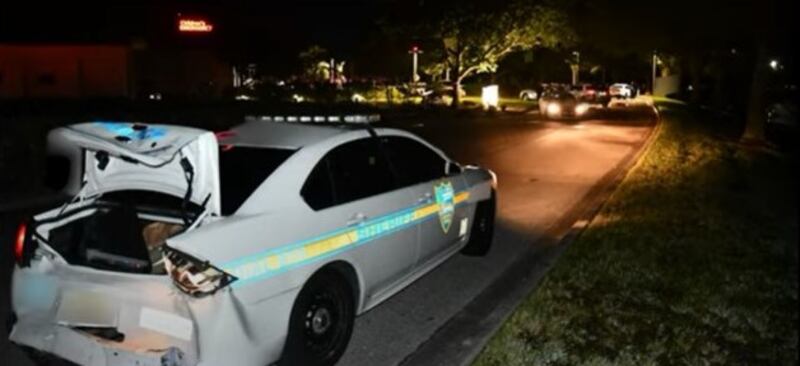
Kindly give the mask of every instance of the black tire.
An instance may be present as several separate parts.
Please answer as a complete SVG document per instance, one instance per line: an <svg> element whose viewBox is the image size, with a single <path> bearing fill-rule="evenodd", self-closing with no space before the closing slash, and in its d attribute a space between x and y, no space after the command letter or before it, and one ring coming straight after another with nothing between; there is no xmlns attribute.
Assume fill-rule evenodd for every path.
<svg viewBox="0 0 800 366"><path fill-rule="evenodd" d="M300 292L292 309L286 343L279 364L287 366L301 365L318 366L335 364L343 354L349 342L353 329L355 313L355 307L353 290L344 277L332 270L324 270L311 277Z"/></svg>
<svg viewBox="0 0 800 366"><path fill-rule="evenodd" d="M462 254L469 256L485 256L489 251L491 247L493 239L495 221L496 207L496 194L494 188L489 199L478 203L477 205L469 241L462 250Z"/></svg>

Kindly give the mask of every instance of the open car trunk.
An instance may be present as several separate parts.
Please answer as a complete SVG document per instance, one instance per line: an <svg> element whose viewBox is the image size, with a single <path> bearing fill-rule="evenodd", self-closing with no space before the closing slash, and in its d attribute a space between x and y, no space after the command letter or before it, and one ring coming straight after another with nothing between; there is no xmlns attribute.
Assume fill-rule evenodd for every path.
<svg viewBox="0 0 800 366"><path fill-rule="evenodd" d="M124 190L140 190L164 193L172 196L183 197L186 201L203 206L214 216L221 212L217 138L212 132L189 127L121 122L89 122L54 129L48 136L48 149L71 156L73 162L71 185L79 187L76 200L82 200L106 193Z"/></svg>
<svg viewBox="0 0 800 366"><path fill-rule="evenodd" d="M80 364L171 365L195 365L199 355L191 304L176 288L174 277L177 268L165 247L166 239L190 231L202 221L207 212L202 206L186 202L183 198L152 191L134 190L108 192L36 215L27 225L31 237L27 244L36 243L34 254L27 263L16 267L12 282L12 308L17 317L9 338L13 342Z"/></svg>
<svg viewBox="0 0 800 366"><path fill-rule="evenodd" d="M184 202L179 198L153 192L128 190L108 193L90 203L68 208L62 213L60 208L37 216L36 233L49 248L56 252L69 264L85 266L97 269L119 272L147 274L166 274L162 247L168 238L188 230L186 224L193 222L203 209L194 203L184 208Z"/></svg>

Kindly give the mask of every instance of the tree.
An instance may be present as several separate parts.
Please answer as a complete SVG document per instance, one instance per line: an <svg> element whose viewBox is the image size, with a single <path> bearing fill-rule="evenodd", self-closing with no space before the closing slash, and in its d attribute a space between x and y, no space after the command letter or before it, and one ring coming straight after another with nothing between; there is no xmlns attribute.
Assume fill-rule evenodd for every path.
<svg viewBox="0 0 800 366"><path fill-rule="evenodd" d="M512 52L540 47L570 46L576 38L568 24L566 15L555 7L522 0L514 0L507 2L499 1L488 4L460 3L439 13L437 19L425 19L421 29L433 38L435 46L428 51L427 59L432 61L422 67L425 73L440 74L447 70L451 71L453 87L453 105L457 106L460 102L459 93L461 82L466 78L475 74L496 71L500 61Z"/></svg>
<svg viewBox="0 0 800 366"><path fill-rule="evenodd" d="M328 54L327 50L317 45L313 45L299 54L298 58L303 68L304 76L310 80L317 81L324 81L330 79L329 66L327 61Z"/></svg>
<svg viewBox="0 0 800 366"><path fill-rule="evenodd" d="M746 120L744 132L742 136L743 141L751 141L760 142L764 140L765 134L764 128L766 121L765 110L766 104L765 95L767 88L767 59L768 61L766 46L762 44L758 46L756 61L753 67L753 74L748 99Z"/></svg>
<svg viewBox="0 0 800 366"><path fill-rule="evenodd" d="M302 64L304 76L309 80L316 82L320 82L331 81L331 72L335 71L334 75L337 82L344 81L344 75L345 61L336 62L335 66L335 70L331 70L331 64L327 50L317 45L313 45L299 54L298 58Z"/></svg>

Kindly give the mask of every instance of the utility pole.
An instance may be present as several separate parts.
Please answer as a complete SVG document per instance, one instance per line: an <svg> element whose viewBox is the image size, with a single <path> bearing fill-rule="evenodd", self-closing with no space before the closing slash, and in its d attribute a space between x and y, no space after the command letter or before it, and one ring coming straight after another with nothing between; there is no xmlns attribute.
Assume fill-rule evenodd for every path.
<svg viewBox="0 0 800 366"><path fill-rule="evenodd" d="M651 88L651 96L655 96L655 85L657 70L657 64L658 60L657 53L654 49L652 57L652 67Z"/></svg>
<svg viewBox="0 0 800 366"><path fill-rule="evenodd" d="M331 58L329 66L330 67L329 78L330 78L329 82L334 85L336 78L335 58Z"/></svg>
<svg viewBox="0 0 800 366"><path fill-rule="evenodd" d="M573 51L572 54L576 57L575 62L575 63L570 65L570 66L572 73L572 86L577 85L577 84L579 80L580 60L580 52L576 51Z"/></svg>
<svg viewBox="0 0 800 366"><path fill-rule="evenodd" d="M409 53L412 54L412 80L411 78L412 83L415 83L419 81L418 70L418 54L423 53L419 48L417 45L413 45Z"/></svg>

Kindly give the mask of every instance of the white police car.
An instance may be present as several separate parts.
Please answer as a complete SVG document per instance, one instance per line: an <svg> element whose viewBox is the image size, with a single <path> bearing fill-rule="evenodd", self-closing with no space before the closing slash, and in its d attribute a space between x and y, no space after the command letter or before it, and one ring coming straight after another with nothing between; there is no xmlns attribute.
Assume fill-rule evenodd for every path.
<svg viewBox="0 0 800 366"><path fill-rule="evenodd" d="M66 205L42 213L19 226L14 251L17 262L12 281L13 316L10 339L37 358L55 357L86 365L261 365L277 362L289 365L333 364L340 358L349 341L355 316L379 304L459 251L475 255L485 254L491 244L495 214L494 174L486 169L456 164L434 147L410 133L394 129L372 128L366 123L343 124L343 119L363 122L364 118L320 117L252 118L230 131L217 133L186 127L132 123L94 122L54 129L47 138L51 150L72 162L66 188L76 197Z"/></svg>

